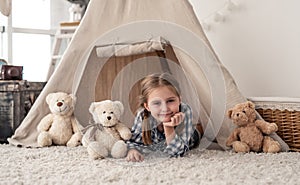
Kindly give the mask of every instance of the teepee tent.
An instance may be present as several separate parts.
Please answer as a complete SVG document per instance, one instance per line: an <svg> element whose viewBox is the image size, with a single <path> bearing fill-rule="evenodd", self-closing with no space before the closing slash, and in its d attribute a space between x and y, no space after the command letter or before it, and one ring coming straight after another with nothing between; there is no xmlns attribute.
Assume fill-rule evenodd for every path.
<svg viewBox="0 0 300 185"><path fill-rule="evenodd" d="M87 109L92 101L100 101L106 99L119 100L123 102L126 111L121 120L131 128L136 109L139 90L139 81L148 74L166 72L173 74L180 84L182 92L182 99L192 107L195 124L200 122L205 129L204 136L209 142L202 140L200 146L206 147L210 141L217 141L219 145L225 149L225 141L233 127L231 122L225 115L226 110L237 103L246 101L245 97L240 93L231 75L218 59L203 31L190 3L186 0L91 0L84 16L69 46L65 52L60 63L28 114L9 141L12 145L36 146L37 131L36 127L39 122L49 111L45 98L49 93L60 91L72 93L78 98L75 107L75 115L81 124L86 127L91 117ZM288 149L287 145L274 133L274 138L282 143L283 151Z"/></svg>

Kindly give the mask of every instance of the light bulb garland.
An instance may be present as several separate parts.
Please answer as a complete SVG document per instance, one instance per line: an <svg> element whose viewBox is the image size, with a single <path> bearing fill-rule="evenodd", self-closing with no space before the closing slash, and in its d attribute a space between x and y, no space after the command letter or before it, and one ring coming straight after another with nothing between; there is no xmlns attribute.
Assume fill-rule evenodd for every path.
<svg viewBox="0 0 300 185"><path fill-rule="evenodd" d="M227 10L232 11L238 7L238 4L237 4L231 0L228 0L226 6Z"/></svg>
<svg viewBox="0 0 300 185"><path fill-rule="evenodd" d="M223 5L222 7L205 17L200 21L203 28L204 29L208 31L211 29L212 22L220 23L225 21L226 19L226 15L227 17L229 13L237 9L238 9L239 5L238 2L231 0L227 0Z"/></svg>

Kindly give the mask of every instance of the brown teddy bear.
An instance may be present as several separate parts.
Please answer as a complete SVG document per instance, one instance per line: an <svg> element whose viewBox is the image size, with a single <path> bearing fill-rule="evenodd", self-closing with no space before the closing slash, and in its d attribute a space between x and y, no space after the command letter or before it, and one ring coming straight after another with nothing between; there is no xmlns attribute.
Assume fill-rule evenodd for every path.
<svg viewBox="0 0 300 185"><path fill-rule="evenodd" d="M237 127L233 131L226 141L226 146L233 147L234 152L248 152L252 151L257 152L275 153L280 151L281 148L279 143L268 135L278 130L277 124L273 123L269 123L263 120L256 119L256 115L255 106L251 101L247 101L236 105L234 107L228 110L228 115L229 117Z"/></svg>

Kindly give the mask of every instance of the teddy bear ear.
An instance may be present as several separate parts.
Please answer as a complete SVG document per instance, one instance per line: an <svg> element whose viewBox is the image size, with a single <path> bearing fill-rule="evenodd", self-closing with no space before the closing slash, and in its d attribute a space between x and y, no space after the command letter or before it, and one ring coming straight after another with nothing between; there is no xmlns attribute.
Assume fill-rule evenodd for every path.
<svg viewBox="0 0 300 185"><path fill-rule="evenodd" d="M122 102L118 101L114 101L114 105L118 108L119 111L120 109L120 115L123 114L124 110L124 106L123 106Z"/></svg>
<svg viewBox="0 0 300 185"><path fill-rule="evenodd" d="M255 104L253 102L249 101L247 101L247 103L248 107L254 109L255 108Z"/></svg>
<svg viewBox="0 0 300 185"><path fill-rule="evenodd" d="M51 101L52 97L53 99L54 93L49 93L46 97L46 103L49 105Z"/></svg>
<svg viewBox="0 0 300 185"><path fill-rule="evenodd" d="M230 119L232 116L233 109L229 109L227 112L227 115Z"/></svg>
<svg viewBox="0 0 300 185"><path fill-rule="evenodd" d="M89 112L93 114L95 107L95 102L92 102L89 108Z"/></svg>

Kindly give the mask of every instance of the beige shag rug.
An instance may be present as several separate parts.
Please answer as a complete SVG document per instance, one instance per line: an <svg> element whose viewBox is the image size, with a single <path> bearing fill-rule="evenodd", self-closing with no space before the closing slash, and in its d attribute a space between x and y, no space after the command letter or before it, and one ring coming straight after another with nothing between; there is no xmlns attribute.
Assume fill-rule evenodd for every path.
<svg viewBox="0 0 300 185"><path fill-rule="evenodd" d="M13 146L4 144L0 146L1 159L0 166L0 184L14 184L31 185L36 184L40 185L47 184L73 185L80 184L118 184L184 184L188 185L199 184L215 184L219 185L226 184L286 184L300 184L300 152L287 152L275 154L252 153L240 154L228 151L195 149L189 152L185 157L177 158L167 158L155 153L148 156L145 161L140 163L126 162L125 159L113 159L109 158L102 160L94 160L90 159L84 147L80 146L75 148L71 148L60 146L55 146L44 148L20 148Z"/></svg>

